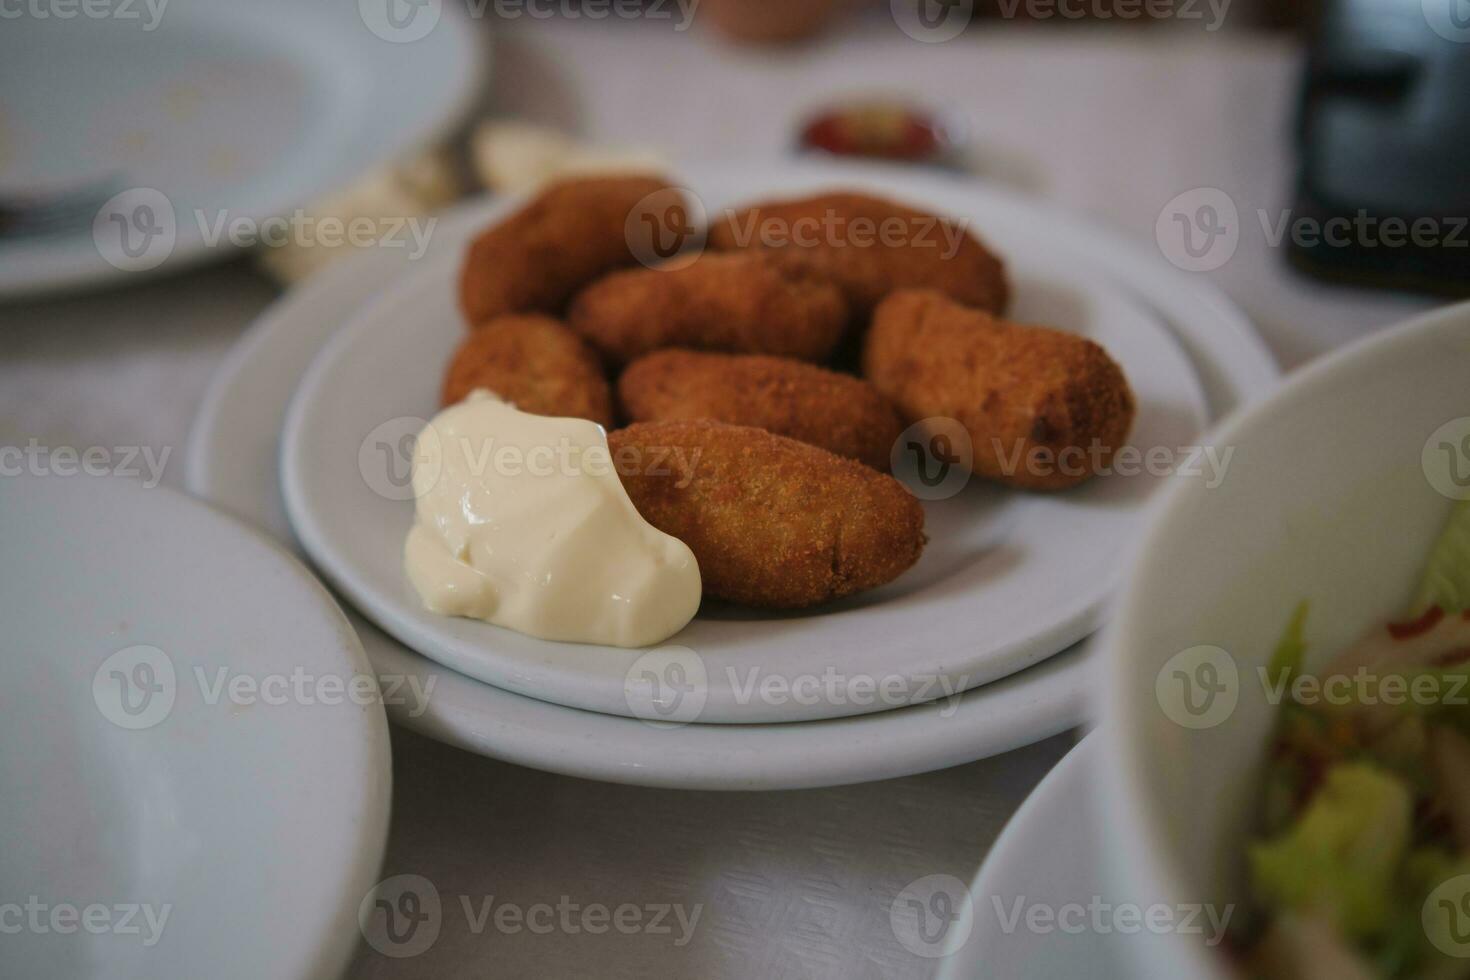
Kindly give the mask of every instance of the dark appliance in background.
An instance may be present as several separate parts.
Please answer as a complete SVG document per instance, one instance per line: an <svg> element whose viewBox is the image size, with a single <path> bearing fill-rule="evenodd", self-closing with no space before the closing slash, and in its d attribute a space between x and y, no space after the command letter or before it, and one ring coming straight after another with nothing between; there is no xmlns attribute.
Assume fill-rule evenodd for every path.
<svg viewBox="0 0 1470 980"><path fill-rule="evenodd" d="M1286 230L1290 262L1305 273L1341 282L1413 291L1470 294L1470 0L1336 0L1325 7L1309 52L1298 121L1299 166L1295 208Z"/></svg>

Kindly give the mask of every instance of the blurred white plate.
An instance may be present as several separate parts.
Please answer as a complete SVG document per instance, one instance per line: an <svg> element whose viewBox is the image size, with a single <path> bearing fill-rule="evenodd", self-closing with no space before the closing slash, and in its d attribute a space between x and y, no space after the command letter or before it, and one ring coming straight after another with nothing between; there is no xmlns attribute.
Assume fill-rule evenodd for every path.
<svg viewBox="0 0 1470 980"><path fill-rule="evenodd" d="M1098 853L1103 831L1097 826L1100 810L1093 802L1092 779L1099 741L1090 736L1073 749L1045 778L1010 819L965 895L948 896L956 908L969 897L968 937L943 960L937 980L1005 980L1019 976L1111 978L1128 976L1116 945L1140 938L1112 928L1113 908L1124 903L1109 887ZM1092 907L1110 910L1102 914L1103 929L1094 928ZM1027 915L1036 915L1035 925L1028 925Z"/></svg>
<svg viewBox="0 0 1470 980"><path fill-rule="evenodd" d="M387 727L361 646L332 598L300 564L263 536L177 492L120 478L22 475L0 479L0 531L9 570L0 600L7 637L0 650L6 693L0 716L0 903L40 903L39 928L6 917L2 973L19 977L124 977L299 978L337 976L356 944L358 907L374 882L385 844L391 779Z"/></svg>
<svg viewBox="0 0 1470 980"><path fill-rule="evenodd" d="M104 186L127 194L94 225L95 203L74 230L49 237L0 238L0 296L27 294L182 267L232 252L227 236L210 245L218 222L283 215L420 146L446 129L468 106L484 76L478 35L456 4L398 4L393 0L308 4L287 0L196 0L161 4L139 1L133 4L75 4L64 18L59 4L28 4L0 30L0 59L6 81L0 96L0 201L16 193ZM390 8L413 15L396 23L386 17Z"/></svg>
<svg viewBox="0 0 1470 980"><path fill-rule="evenodd" d="M707 601L694 621L668 642L695 652L683 673L693 681L700 723L792 722L853 715L893 708L895 698L862 696L873 685L917 702L988 683L1054 655L1095 630L1150 494L1166 477L1143 474L1101 478L1061 495L1019 494L974 481L955 497L925 502L928 545L917 566L881 589L794 614L736 608ZM318 568L362 612L403 643L459 672L530 697L594 711L635 716L648 707L626 687L647 665L643 651L545 641L473 620L436 615L426 610L403 572L403 540L413 519L407 438L437 411L444 368L466 331L457 303L460 256L443 254L424 259L414 274L371 303L318 354L297 390L283 431L282 484L294 532ZM1059 231L1030 212L1012 216L962 187L938 194L896 175L865 186L968 221L1006 258L1016 287L1013 317L1060 327L1096 340L1124 367L1140 407L1129 442L1143 451L1190 446L1208 422L1206 399L1187 358L1152 309L1113 285L1087 258L1056 249ZM791 173L780 167L765 172L696 170L685 175L709 212L801 189ZM813 695L760 697L751 683ZM517 201L484 207L482 221L495 222Z"/></svg>
<svg viewBox="0 0 1470 980"><path fill-rule="evenodd" d="M1022 746L1081 723L1087 674L1081 651L1069 651L1009 678L965 694L949 718L939 714L943 706L923 706L834 721L783 725L708 726L658 729L638 721L571 709L517 696L445 669L353 617L375 669L394 682L437 685L422 711L399 699L386 704L393 721L472 752L548 771L633 784L708 789L793 789L895 777L969 762ZM278 441L287 403L312 357L359 308L411 265L399 251L373 250L344 261L281 299L237 347L213 381L191 433L186 463L188 488L289 542L291 535L279 493ZM1192 355L1214 411L1224 411L1266 391L1276 382L1276 369L1246 320L1208 284L1176 273L1154 258L1061 213L1044 212L1072 246L1102 257L1117 280L1159 312ZM456 256L483 220L482 205L472 204L445 214L429 252ZM882 176L882 168L792 167L793 173L812 181ZM1013 197L965 185L1001 206ZM924 176L919 183L955 187L954 180Z"/></svg>

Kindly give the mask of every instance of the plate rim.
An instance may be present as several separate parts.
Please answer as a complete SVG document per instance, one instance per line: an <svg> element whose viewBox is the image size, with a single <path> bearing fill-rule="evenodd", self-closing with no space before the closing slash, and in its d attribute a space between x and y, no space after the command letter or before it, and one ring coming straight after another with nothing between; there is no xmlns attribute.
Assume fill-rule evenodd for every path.
<svg viewBox="0 0 1470 980"><path fill-rule="evenodd" d="M997 889L1002 863L1013 859L1016 852L1028 852L1037 841L1045 842L1036 829L1053 810L1075 795L1092 793L1093 758L1098 754L1102 740L1095 730L1089 730L1046 774L1012 815L994 841L968 887L973 901L1010 892ZM972 980L985 974L970 972L969 968L984 961L983 937L972 931L962 949L970 951L967 956L949 955L937 971L935 980ZM1098 959L1089 961L1094 971L1106 971L1113 959L1101 949ZM1089 851L1096 851L1096 837L1083 843ZM1073 865L1067 865L1068 873L1085 870ZM1107 972L1091 972L1090 976L1108 976ZM1097 873L1099 869L1095 863L1088 871ZM1096 934L1089 931L1082 934L1096 938Z"/></svg>
<svg viewBox="0 0 1470 980"><path fill-rule="evenodd" d="M345 766L340 759L321 754L321 767L349 776L343 792L332 799L337 805L318 823L327 824L341 837L351 838L346 858L324 877L330 895L312 907L323 910L321 931L278 949L300 953L275 964L283 976L315 977L336 975L346 969L359 943L358 908L380 874L387 846L393 787L392 753L386 712L381 704L365 704L363 710L316 712L310 716L330 720L314 723L313 731L327 724L347 733L345 741L360 753L360 766ZM331 633L335 642L313 647L322 663L304 666L326 672L345 670L355 674L374 671L372 664L346 612L298 556L261 529L189 493L166 485L151 487L124 475L82 478L83 484L107 486L106 493L116 498L137 497L141 502L118 507L155 507L154 500L189 515L188 520L214 526L222 536L235 538L257 550L250 560L272 566L283 578L277 591L292 594L295 613L316 617ZM316 836L302 833L298 850L320 853ZM230 717L213 710L214 728L225 731L231 727ZM48 477L23 475L17 479L36 485ZM234 855L239 849L224 845L217 850ZM319 810L326 801L317 800L312 810ZM246 768L246 780L256 771Z"/></svg>

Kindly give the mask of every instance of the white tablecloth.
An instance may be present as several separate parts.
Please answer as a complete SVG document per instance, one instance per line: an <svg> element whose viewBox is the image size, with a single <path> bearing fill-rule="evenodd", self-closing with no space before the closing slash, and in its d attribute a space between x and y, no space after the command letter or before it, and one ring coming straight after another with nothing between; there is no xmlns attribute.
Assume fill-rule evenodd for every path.
<svg viewBox="0 0 1470 980"><path fill-rule="evenodd" d="M1287 42L1226 33L1037 29L1003 24L945 44L919 45L876 16L854 21L814 47L772 52L733 48L702 33L677 34L666 23L521 21L499 25L491 110L568 127L593 141L653 144L677 159L770 159L789 152L795 118L806 109L855 92L906 93L965 121L988 175L1022 184L1155 249L1154 224L1166 202L1195 187L1217 187L1233 197L1243 218L1236 256L1209 275L1251 315L1284 365L1291 367L1431 304L1420 300L1318 287L1289 274L1261 227L1259 211L1273 224L1289 199L1288 119L1296 66ZM423 874L447 903L443 933L431 950L412 959L387 959L364 946L351 970L353 977L920 977L936 964L904 950L889 927L887 908L900 889L917 877L944 871L967 881L1016 805L1072 743L1067 735L991 761L892 782L820 791L728 795L635 789L552 776L477 758L395 730L394 814L385 872ZM65 300L0 305L0 444L147 446L170 452L163 482L181 485L185 434L213 369L276 290L245 261L239 260L183 276ZM461 896L476 910L492 895L496 903L701 906L692 939L650 934L476 930L461 911Z"/></svg>

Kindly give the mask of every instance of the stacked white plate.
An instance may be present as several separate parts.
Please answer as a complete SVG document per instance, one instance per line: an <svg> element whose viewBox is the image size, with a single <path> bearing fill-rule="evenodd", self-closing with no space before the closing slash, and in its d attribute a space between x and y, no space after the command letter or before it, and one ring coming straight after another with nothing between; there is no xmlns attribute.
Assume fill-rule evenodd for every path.
<svg viewBox="0 0 1470 980"><path fill-rule="evenodd" d="M480 33L455 4L418 4L402 27L390 22L390 2L304 4L291 0L190 0L186 3L30 4L7 8L0 44L7 94L0 129L0 203L46 205L31 213L45 233L0 235L0 297L60 291L179 269L233 253L232 238L253 237L267 219L293 216L293 210L438 138L464 114L487 75Z"/></svg>
<svg viewBox="0 0 1470 980"><path fill-rule="evenodd" d="M976 485L926 506L930 544L918 566L884 589L802 614L772 614L707 603L697 619L658 654L538 641L482 623L423 612L401 572L402 541L413 514L394 447L435 411L441 370L465 330L455 304L458 269L468 236L513 209L515 201L472 202L444 216L418 262L390 249L358 256L281 300L241 344L217 377L191 436L190 489L285 540L296 540L322 574L362 617L355 620L395 721L473 751L551 771L641 784L711 788L794 788L891 777L967 762L1017 747L1081 723L1087 663L1083 641L1098 626L1151 498L1170 473L1200 463L1192 448L1211 421L1274 384L1276 368L1244 318L1215 292L1150 256L1047 206L970 182L915 172L825 164L739 170L690 169L680 177L711 214L744 201L850 186L904 199L965 221L1006 258L1017 288L1013 317L1072 330L1101 342L1123 366L1138 396L1139 416L1130 443L1155 454L1150 461L1065 494L1037 497ZM649 718L631 680L672 657L701 674L698 710L674 726Z"/></svg>

